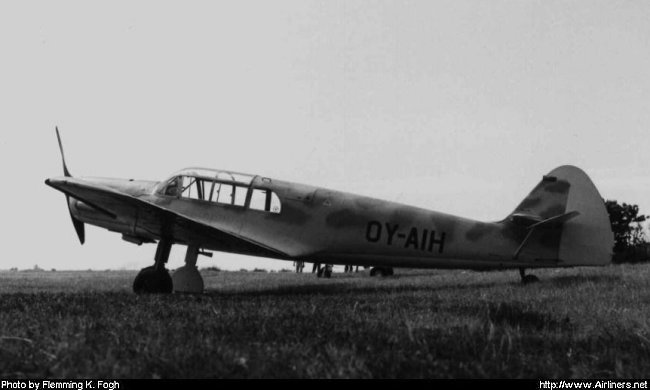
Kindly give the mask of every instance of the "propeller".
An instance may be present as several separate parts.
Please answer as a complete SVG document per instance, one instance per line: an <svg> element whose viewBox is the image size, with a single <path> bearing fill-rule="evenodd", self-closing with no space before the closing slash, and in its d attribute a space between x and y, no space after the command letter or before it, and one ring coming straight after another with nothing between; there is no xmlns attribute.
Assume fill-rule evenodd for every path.
<svg viewBox="0 0 650 390"><path fill-rule="evenodd" d="M85 226L83 222L75 218L70 207L70 196L66 194L66 200L72 221L74 227L80 242L83 245L85 241ZM67 167L63 148L60 135L58 130L58 126L55 127L58 142L62 159L64 177L72 177Z"/></svg>

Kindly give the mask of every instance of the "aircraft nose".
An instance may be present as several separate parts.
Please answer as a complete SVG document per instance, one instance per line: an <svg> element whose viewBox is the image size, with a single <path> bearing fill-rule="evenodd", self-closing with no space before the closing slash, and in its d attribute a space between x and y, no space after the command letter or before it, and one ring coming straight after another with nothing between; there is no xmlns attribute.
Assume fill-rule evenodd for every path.
<svg viewBox="0 0 650 390"><path fill-rule="evenodd" d="M48 178L45 180L45 184L51 187L56 188L60 187L66 183L66 178L64 177L55 177L51 178Z"/></svg>

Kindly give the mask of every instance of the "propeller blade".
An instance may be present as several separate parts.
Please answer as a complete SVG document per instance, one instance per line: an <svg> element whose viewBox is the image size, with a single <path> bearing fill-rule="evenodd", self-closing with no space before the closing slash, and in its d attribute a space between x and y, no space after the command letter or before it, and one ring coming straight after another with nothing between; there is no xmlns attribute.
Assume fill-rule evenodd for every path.
<svg viewBox="0 0 650 390"><path fill-rule="evenodd" d="M55 127L58 142L62 159L64 176L68 177L72 177L67 167L61 139L58 129L58 126Z"/></svg>
<svg viewBox="0 0 650 390"><path fill-rule="evenodd" d="M85 226L83 222L75 218L70 207L70 197L66 194L66 201L70 214L71 219L76 232L80 242L83 245L85 241ZM59 133L58 126L55 126L55 129L61 155L63 167L64 177L72 177L67 167L63 148L61 138Z"/></svg>
<svg viewBox="0 0 650 390"><path fill-rule="evenodd" d="M74 227L80 242L83 245L85 241L85 224L81 221L78 220L70 213L72 221Z"/></svg>

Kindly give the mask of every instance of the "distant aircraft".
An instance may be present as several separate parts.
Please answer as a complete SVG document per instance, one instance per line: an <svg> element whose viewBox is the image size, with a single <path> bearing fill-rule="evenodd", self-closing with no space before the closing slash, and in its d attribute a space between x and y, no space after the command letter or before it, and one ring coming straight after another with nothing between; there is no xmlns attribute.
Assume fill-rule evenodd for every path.
<svg viewBox="0 0 650 390"><path fill-rule="evenodd" d="M213 169L193 168L184 169L159 182L128 179L73 178L67 168L57 127L56 132L62 157L64 177L48 178L45 183L65 194L73 224L81 243L85 240L84 224L88 223L122 234L123 239L134 244L157 243L153 266L142 269L134 280L133 290L137 293L203 292L203 280L196 266L198 255L213 255L205 250L229 252L285 260L332 264L372 266L371 275L393 275L393 267L422 268L519 269L523 283L537 281L536 276L524 274L526 269L546 267L598 266L611 263L613 236L604 202L591 180L578 167L562 166L551 171L505 219L497 222L482 222L378 199L258 176ZM173 244L187 245L185 265L170 275L165 266Z"/></svg>

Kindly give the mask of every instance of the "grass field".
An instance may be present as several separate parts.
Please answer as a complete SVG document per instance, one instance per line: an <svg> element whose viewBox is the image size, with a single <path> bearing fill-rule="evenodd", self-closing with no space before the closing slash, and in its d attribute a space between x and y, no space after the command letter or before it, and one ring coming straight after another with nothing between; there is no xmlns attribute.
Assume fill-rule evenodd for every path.
<svg viewBox="0 0 650 390"><path fill-rule="evenodd" d="M205 295L137 296L130 291L135 271L82 272L0 272L0 377L203 378L207 377L324 378L646 378L650 377L650 264L578 269L536 271L542 282L523 287L516 271L496 272L396 270L396 277L370 279L366 273L333 275L329 280L317 279L313 274L203 271L207 289Z"/></svg>

